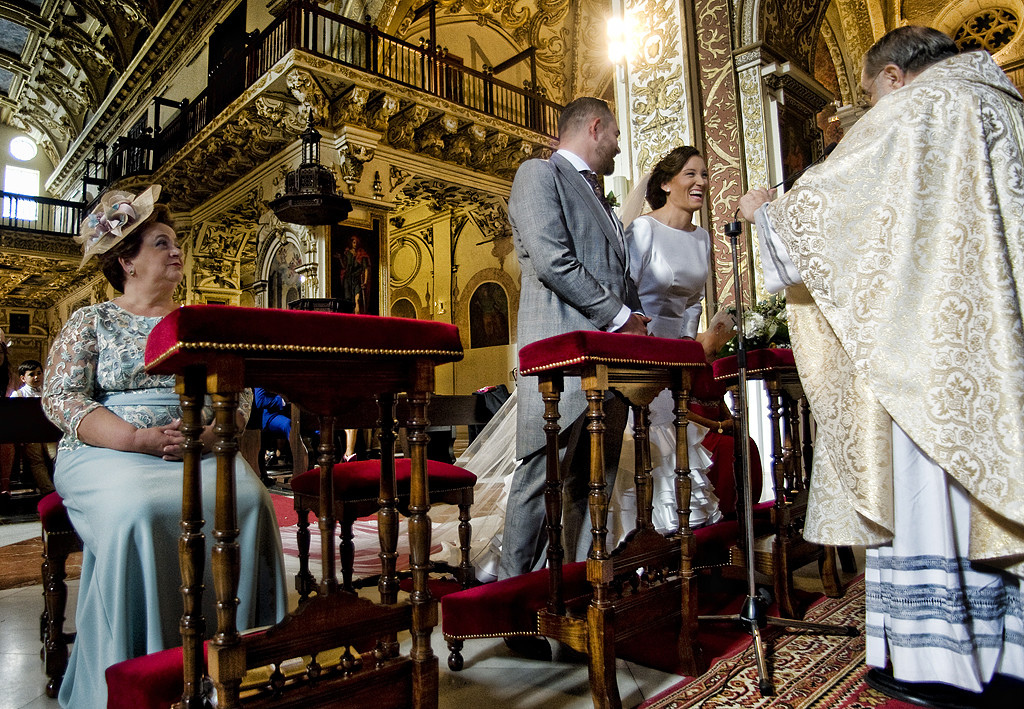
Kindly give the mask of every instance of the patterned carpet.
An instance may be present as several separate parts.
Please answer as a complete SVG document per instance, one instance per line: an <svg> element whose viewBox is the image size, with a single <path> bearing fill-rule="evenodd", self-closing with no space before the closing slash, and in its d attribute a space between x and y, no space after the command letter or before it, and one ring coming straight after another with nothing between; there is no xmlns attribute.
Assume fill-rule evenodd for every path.
<svg viewBox="0 0 1024 709"><path fill-rule="evenodd" d="M703 676L684 682L642 705L643 709L684 709L694 707L705 709L911 709L914 705L892 699L868 687L863 680L866 673L864 626L865 605L863 578L851 583L843 599L825 598L808 611L806 620L841 625L854 625L862 631L857 637L826 636L788 631L770 626L764 633L770 675L775 691L775 697L762 697L758 689L758 674L749 642L741 653L715 661Z"/></svg>
<svg viewBox="0 0 1024 709"><path fill-rule="evenodd" d="M0 590L36 585L42 582L41 564L42 560L42 542L40 537L30 539L0 547ZM68 580L79 578L81 567L81 552L75 552L69 556L66 567Z"/></svg>

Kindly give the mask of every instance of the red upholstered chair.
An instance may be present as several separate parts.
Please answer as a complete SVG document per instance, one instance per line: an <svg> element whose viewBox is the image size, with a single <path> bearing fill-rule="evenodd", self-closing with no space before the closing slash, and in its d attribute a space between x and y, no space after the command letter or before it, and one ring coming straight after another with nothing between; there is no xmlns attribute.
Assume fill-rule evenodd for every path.
<svg viewBox="0 0 1024 709"><path fill-rule="evenodd" d="M837 597L843 595L837 571L835 548L810 543L803 538L802 532L806 511L813 450L809 407L804 397L791 349L754 349L747 353L747 380L762 380L768 394L772 444L772 479L775 495L770 507L770 523L765 530L763 516L755 521L754 568L772 581L782 617L797 619L803 616L794 592L793 571L811 561L817 560L821 579L826 595ZM736 357L727 357L714 361L713 368L715 380L734 389L738 378ZM732 552L732 563L739 568L745 564L743 551L737 545Z"/></svg>
<svg viewBox="0 0 1024 709"><path fill-rule="evenodd" d="M334 515L340 526L340 554L343 589L353 590L353 524L358 518L377 513L380 490L381 459L335 463L333 468ZM477 476L468 470L445 461L427 459L429 499L432 504L446 504L459 506L459 522L460 564L451 570L464 589L476 582L470 558L471 533L470 513ZM308 564L309 539L308 512L320 515L320 474L318 467L296 474L291 481L295 508L298 513L298 541L300 568L296 578L296 587L303 602L315 589L316 585ZM390 422L381 420L376 402L355 402L336 416L336 426L343 428L380 426L382 446L393 446L396 438L395 421L407 419L406 402L401 397L396 404L397 413L386 412ZM432 426L472 425L486 422L487 414L478 396L435 396L431 398L430 418ZM395 458L398 511L407 515L410 490L411 459ZM305 468L305 461L298 457L297 464Z"/></svg>
<svg viewBox="0 0 1024 709"><path fill-rule="evenodd" d="M75 633L64 633L64 624L67 604L66 567L68 556L73 552L82 550L82 543L72 526L62 499L56 491L41 499L37 506L42 528L43 555L42 572L44 591L44 610L40 618L44 666L48 679L46 687L47 697L57 697L68 663L68 645L74 641Z"/></svg>
<svg viewBox="0 0 1024 709"><path fill-rule="evenodd" d="M428 588L430 523L425 458L428 401L434 387L434 366L463 357L458 330L449 324L395 318L212 306L186 306L165 317L154 329L147 342L146 362L149 373L175 373L182 400L183 474L182 538L179 550L184 606L182 655L136 658L108 669L108 695L115 698L132 685L146 691L139 704L161 691L155 677L169 663L181 671L183 705L200 706L203 702L202 604L205 541L199 499L199 436L204 396L211 394L216 417L217 497L214 519L213 582L218 604L215 633L208 646L208 674L222 706L240 706L240 685L250 669L271 667L270 675L246 687L246 705L265 706L431 707L437 703L437 662L429 642L438 611ZM381 530L382 586L389 593L381 604L339 589L334 562L333 475L320 476L322 561L319 593L266 632L238 632L235 614L239 565L233 480L236 443L234 417L238 394L245 386L265 386L320 417L322 467L329 472L334 466L334 416L349 400L407 393L411 467L408 523L413 589L407 600L399 600L393 562L398 538L396 487L390 464L381 465L379 523ZM403 655L396 639L403 630L411 634L412 650Z"/></svg>

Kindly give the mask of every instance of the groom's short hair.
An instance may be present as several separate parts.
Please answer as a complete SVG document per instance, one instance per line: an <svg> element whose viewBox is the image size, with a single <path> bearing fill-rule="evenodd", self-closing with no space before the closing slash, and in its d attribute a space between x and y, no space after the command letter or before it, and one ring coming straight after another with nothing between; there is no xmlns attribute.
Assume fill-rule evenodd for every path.
<svg viewBox="0 0 1024 709"><path fill-rule="evenodd" d="M590 120L596 117L612 117L613 115L609 106L604 100L593 97L580 97L572 101L563 108L558 121L558 134L560 139L573 135L582 130Z"/></svg>

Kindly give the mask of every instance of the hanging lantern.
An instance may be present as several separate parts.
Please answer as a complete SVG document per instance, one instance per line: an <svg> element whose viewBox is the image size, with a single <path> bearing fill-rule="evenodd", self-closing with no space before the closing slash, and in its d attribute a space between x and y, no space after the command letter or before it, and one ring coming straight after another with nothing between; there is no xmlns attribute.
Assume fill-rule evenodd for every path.
<svg viewBox="0 0 1024 709"><path fill-rule="evenodd" d="M285 192L270 203L270 207L281 221L308 226L334 224L343 221L351 210L351 203L342 195L337 194L334 173L319 162L319 146L322 136L314 127L311 112L306 130L301 134L302 144L302 162L298 168L285 175Z"/></svg>

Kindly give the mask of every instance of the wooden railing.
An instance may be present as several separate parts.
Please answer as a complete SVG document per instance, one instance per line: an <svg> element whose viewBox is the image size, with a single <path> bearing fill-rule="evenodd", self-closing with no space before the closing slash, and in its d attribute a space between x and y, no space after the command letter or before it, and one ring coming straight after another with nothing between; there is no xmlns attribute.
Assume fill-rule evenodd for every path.
<svg viewBox="0 0 1024 709"><path fill-rule="evenodd" d="M80 224L84 216L85 204L78 202L71 202L44 197L36 197L4 192L0 191L0 228L9 230L71 236L78 233Z"/></svg>
<svg viewBox="0 0 1024 709"><path fill-rule="evenodd" d="M541 90L519 88L495 78L493 74L469 68L449 58L446 51L432 46L428 39L413 44L381 32L373 25L360 23L327 11L306 0L295 1L265 30L251 40L245 59L245 89L252 85L291 50L297 49L453 102L484 115L554 138L561 106L547 99ZM108 177L109 181L154 170L166 162L215 118L208 109L208 88L191 102L182 102L177 116L165 126L154 126L152 137L121 139L114 145Z"/></svg>

